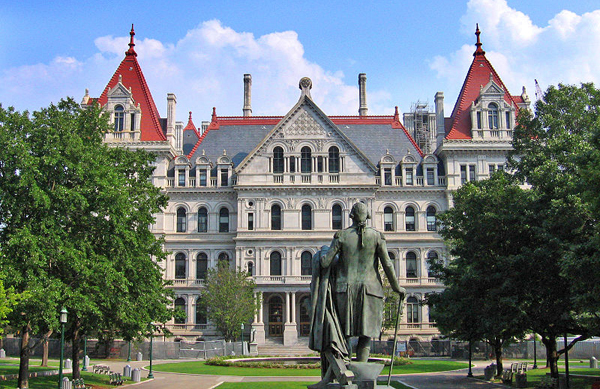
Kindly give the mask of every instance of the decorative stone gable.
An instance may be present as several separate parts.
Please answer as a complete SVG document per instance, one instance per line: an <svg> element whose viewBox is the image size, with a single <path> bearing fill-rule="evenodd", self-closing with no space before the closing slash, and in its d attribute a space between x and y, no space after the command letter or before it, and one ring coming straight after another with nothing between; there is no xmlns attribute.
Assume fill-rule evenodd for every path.
<svg viewBox="0 0 600 389"><path fill-rule="evenodd" d="M321 136L323 137L328 135L323 126L316 121L305 109L302 109L300 113L287 128L284 128L284 133L287 137L291 137L312 138L315 136Z"/></svg>

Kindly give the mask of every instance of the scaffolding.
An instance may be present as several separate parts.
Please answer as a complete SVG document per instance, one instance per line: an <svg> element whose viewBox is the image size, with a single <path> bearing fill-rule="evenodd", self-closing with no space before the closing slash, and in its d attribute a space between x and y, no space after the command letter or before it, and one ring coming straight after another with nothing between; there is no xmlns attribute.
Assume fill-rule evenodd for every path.
<svg viewBox="0 0 600 389"><path fill-rule="evenodd" d="M432 113L429 112L428 104L418 101L412 104L410 113L412 124L414 140L425 154L429 154L433 152L432 147L432 133L434 129L431 122L432 120Z"/></svg>

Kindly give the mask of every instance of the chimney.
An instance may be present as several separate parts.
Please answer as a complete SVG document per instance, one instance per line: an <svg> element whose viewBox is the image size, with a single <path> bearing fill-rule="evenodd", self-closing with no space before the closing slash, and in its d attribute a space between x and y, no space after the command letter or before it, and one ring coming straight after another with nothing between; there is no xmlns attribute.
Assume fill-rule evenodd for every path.
<svg viewBox="0 0 600 389"><path fill-rule="evenodd" d="M368 111L366 97L366 74L364 73L360 73L358 77L359 91L359 116L366 116Z"/></svg>
<svg viewBox="0 0 600 389"><path fill-rule="evenodd" d="M243 116L246 117L252 116L251 97L251 91L252 79L251 74L244 74L244 97Z"/></svg>
<svg viewBox="0 0 600 389"><path fill-rule="evenodd" d="M444 105L444 92L437 92L435 95L435 103L436 125L436 147L439 147L442 143L445 136L445 128Z"/></svg>
<svg viewBox="0 0 600 389"><path fill-rule="evenodd" d="M175 135L175 128L176 106L176 96L172 93L167 93L167 127L166 132L167 140L176 148Z"/></svg>

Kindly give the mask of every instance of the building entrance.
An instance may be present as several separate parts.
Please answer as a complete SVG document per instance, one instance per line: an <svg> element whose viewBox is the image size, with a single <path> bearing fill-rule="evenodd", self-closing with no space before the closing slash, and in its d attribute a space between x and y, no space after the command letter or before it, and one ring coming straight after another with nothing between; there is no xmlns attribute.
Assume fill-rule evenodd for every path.
<svg viewBox="0 0 600 389"><path fill-rule="evenodd" d="M269 300L268 309L268 322L269 336L274 337L283 337L283 302L280 296L274 296Z"/></svg>
<svg viewBox="0 0 600 389"><path fill-rule="evenodd" d="M299 306L299 336L304 337L308 337L310 333L310 313L308 307L309 302L308 300L308 296L304 296L300 301Z"/></svg>

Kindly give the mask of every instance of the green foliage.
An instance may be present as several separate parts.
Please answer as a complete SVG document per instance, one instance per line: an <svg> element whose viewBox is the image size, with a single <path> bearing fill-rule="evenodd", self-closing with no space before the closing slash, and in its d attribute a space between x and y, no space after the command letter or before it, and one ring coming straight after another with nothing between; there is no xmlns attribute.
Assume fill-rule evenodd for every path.
<svg viewBox="0 0 600 389"><path fill-rule="evenodd" d="M164 287L159 261L165 258L161 242L148 230L156 215L167 203L167 199L151 182L155 156L145 151L110 147L103 143L103 134L110 129L107 118L98 107L83 110L73 99L67 99L33 114L0 108L0 226L0 264L6 275L5 283L17 292L27 292L28 296L19 302L10 318L15 327L36 333L58 328L58 312L63 305L69 312L68 333L78 347L81 335L100 331L119 332L130 338L145 332L150 321L167 321L172 316L167 307L171 295Z"/></svg>
<svg viewBox="0 0 600 389"><path fill-rule="evenodd" d="M13 288L5 289L4 284L1 277L0 279L0 335L2 335L4 326L8 323L7 316L12 312L13 308L16 304L20 297L19 295L15 294Z"/></svg>
<svg viewBox="0 0 600 389"><path fill-rule="evenodd" d="M206 365L215 366L225 366L247 368L255 368L278 369L318 369L321 365L319 360L313 363L287 364L277 361L254 361L250 362L240 361L229 361L228 359L221 357L214 357L206 360Z"/></svg>
<svg viewBox="0 0 600 389"><path fill-rule="evenodd" d="M222 260L217 267L208 270L205 282L205 288L202 290L200 300L201 308L206 309L208 319L216 326L218 331L224 336L226 340L234 340L240 337L241 333L241 323L245 324L251 321L257 309L257 303L254 297L253 292L255 285L254 281L243 271L231 268L228 262Z"/></svg>

